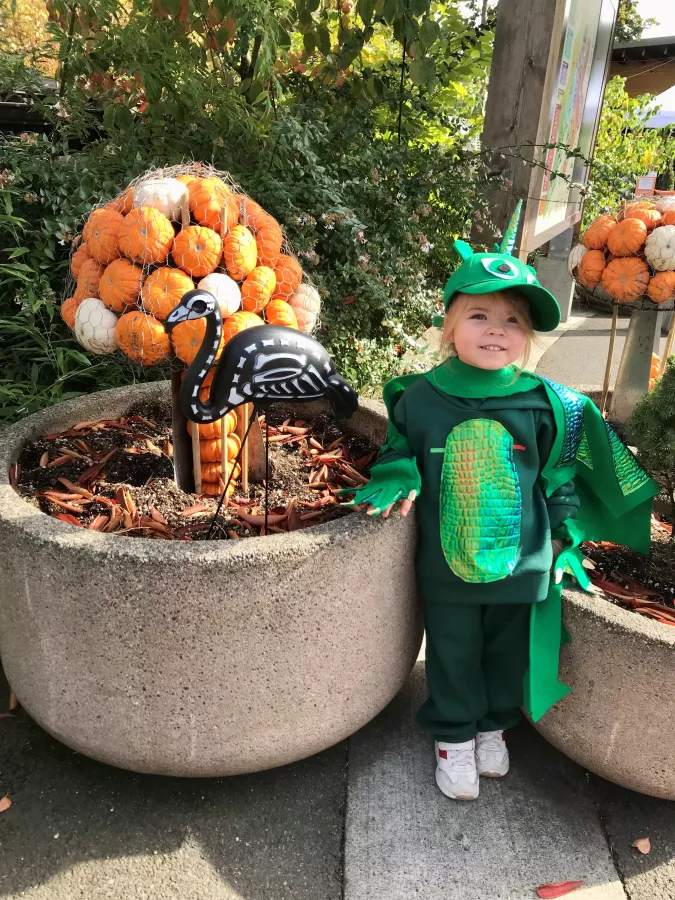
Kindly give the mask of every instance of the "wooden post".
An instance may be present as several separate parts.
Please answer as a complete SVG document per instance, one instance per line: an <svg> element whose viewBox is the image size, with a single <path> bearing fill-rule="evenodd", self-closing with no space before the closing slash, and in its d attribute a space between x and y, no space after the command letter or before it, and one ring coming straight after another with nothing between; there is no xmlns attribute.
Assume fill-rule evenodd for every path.
<svg viewBox="0 0 675 900"><path fill-rule="evenodd" d="M195 487L195 493L200 494L202 490L201 465L200 450L199 429L198 424L193 422L192 425L192 448L193 468Z"/></svg>
<svg viewBox="0 0 675 900"><path fill-rule="evenodd" d="M613 357L618 318L618 307L617 303L613 303L611 332L603 388L600 411L603 417L605 413L610 380Z"/></svg>
<svg viewBox="0 0 675 900"><path fill-rule="evenodd" d="M179 397L181 385L180 371L176 370L172 372L171 386L172 390L172 420L173 442L173 455L174 475L177 486L187 492L194 491L191 437L188 433L188 421L180 408Z"/></svg>
<svg viewBox="0 0 675 900"><path fill-rule="evenodd" d="M189 194L186 185L186 190L181 199L181 223L183 228L188 227L190 223Z"/></svg>
<svg viewBox="0 0 675 900"><path fill-rule="evenodd" d="M668 359L673 351L673 344L675 340L675 313L673 313L665 346L661 359L659 373L660 377L664 373Z"/></svg>
<svg viewBox="0 0 675 900"><path fill-rule="evenodd" d="M221 465L223 485L227 485L228 479L228 452L226 426L226 415L221 420ZM223 503L224 508L228 506L228 497L226 491Z"/></svg>
<svg viewBox="0 0 675 900"><path fill-rule="evenodd" d="M244 493L248 493L249 487L249 453L248 440L244 440L248 426L249 421L251 414L251 410L252 404L246 403L241 408L242 412L241 419L241 429L242 451L240 459L241 467L241 471L242 489Z"/></svg>

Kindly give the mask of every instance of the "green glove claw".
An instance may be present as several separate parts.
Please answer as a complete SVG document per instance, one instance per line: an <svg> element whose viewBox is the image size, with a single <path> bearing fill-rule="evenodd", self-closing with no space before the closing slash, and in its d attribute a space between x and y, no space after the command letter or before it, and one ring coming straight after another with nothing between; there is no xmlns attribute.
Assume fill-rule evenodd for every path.
<svg viewBox="0 0 675 900"><path fill-rule="evenodd" d="M339 491L340 495L354 493L353 499L344 505L351 506L366 504L373 506L371 515L376 516L392 504L405 497L413 501L417 496L421 488L421 478L414 458L403 457L392 461L379 464L372 468L370 481L365 485L357 489L346 489Z"/></svg>

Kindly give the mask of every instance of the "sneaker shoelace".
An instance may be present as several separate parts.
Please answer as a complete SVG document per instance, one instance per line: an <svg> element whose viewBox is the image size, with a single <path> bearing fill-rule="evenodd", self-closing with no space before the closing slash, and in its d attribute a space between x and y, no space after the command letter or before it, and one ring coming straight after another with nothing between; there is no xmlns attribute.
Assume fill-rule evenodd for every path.
<svg viewBox="0 0 675 900"><path fill-rule="evenodd" d="M504 750L504 743L498 734L494 734L487 737L481 737L477 743L478 749L482 750L498 752Z"/></svg>
<svg viewBox="0 0 675 900"><path fill-rule="evenodd" d="M475 765L474 750L473 748L464 748L462 749L447 749L447 763L456 768L468 768L473 769Z"/></svg>

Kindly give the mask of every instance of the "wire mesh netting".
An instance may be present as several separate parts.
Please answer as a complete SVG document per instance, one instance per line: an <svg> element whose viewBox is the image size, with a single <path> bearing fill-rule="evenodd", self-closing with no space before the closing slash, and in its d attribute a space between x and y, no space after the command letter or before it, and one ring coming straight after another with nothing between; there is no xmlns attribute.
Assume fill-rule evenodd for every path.
<svg viewBox="0 0 675 900"><path fill-rule="evenodd" d="M216 364L228 340L242 330L268 322L311 333L317 325L321 299L292 251L278 222L237 186L228 174L197 162L153 170L134 180L116 199L93 209L73 245L70 283L60 311L83 348L96 355L122 351L131 366L156 366L185 369L194 362L206 334L206 319L186 320L167 332L164 322L186 292L200 286L214 295L223 319L222 338L216 356ZM203 492L216 493L223 480L222 460L233 457L234 440L223 457L211 460L213 442L220 442L221 434L204 436L199 431ZM201 388L208 395L210 372Z"/></svg>

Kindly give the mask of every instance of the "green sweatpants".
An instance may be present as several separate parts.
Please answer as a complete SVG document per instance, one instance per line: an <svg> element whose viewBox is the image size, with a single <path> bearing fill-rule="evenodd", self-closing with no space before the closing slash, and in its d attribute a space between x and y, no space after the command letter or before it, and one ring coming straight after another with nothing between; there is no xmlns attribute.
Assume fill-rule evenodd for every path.
<svg viewBox="0 0 675 900"><path fill-rule="evenodd" d="M530 604L454 605L425 598L424 608L426 635L426 676L430 695L418 714L419 723L434 735L436 740L453 743L471 740L479 732L506 729L518 723L523 697L523 680L528 665Z"/></svg>

